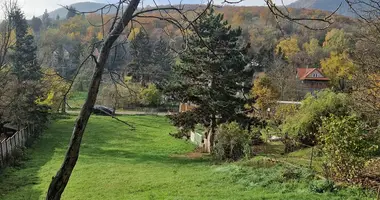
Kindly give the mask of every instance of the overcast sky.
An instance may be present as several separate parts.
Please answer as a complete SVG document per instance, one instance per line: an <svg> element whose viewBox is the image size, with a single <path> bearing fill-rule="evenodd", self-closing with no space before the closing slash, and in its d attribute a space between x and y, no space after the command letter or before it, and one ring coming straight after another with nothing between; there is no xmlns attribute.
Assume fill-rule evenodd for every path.
<svg viewBox="0 0 380 200"><path fill-rule="evenodd" d="M90 1L97 2L106 3L113 2L116 0L18 0L19 3L25 13L26 17L30 19L33 15L38 16L42 15L42 14L46 8L49 12L59 8L59 5L69 5L74 3ZM264 4L264 0L243 0L245 1L237 5L246 5L263 6ZM205 0L182 0L182 3L198 3L205 2ZM157 3L162 4L168 4L169 0L156 0ZM296 0L284 0L284 4L288 4L295 1ZM175 4L180 2L180 0L170 0L171 4ZM145 4L149 4L149 1L152 2L152 0L144 0ZM281 4L281 0L275 0L277 4ZM215 2L221 2L224 0L215 0Z"/></svg>

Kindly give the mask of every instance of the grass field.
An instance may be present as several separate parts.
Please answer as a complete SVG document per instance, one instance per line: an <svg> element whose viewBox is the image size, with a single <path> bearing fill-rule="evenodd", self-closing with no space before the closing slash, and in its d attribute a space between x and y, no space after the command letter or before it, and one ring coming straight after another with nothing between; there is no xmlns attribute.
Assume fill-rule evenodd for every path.
<svg viewBox="0 0 380 200"><path fill-rule="evenodd" d="M174 130L165 117L151 116L126 116L120 117L137 127L133 131L123 124L107 117L92 116L88 125L83 142L80 158L62 198L68 200L84 200L165 199L281 199L370 199L361 189L342 189L332 192L318 193L311 190L313 184L321 182L308 178L310 173L305 170L298 170L296 174L294 169L264 161L257 157L251 160L233 164L227 163L220 165L215 165L207 158L196 158L185 155L194 150L194 146L185 141L174 139L167 134ZM61 163L68 143L75 117L55 121L32 148L27 151L29 157L19 169L7 168L0 176L0 199L9 200L29 200L44 199L51 178L59 167Z"/></svg>
<svg viewBox="0 0 380 200"><path fill-rule="evenodd" d="M83 105L87 96L87 92L72 92L74 93L70 93L68 100L67 98L67 103L69 104L71 108L69 109L74 110L79 110Z"/></svg>

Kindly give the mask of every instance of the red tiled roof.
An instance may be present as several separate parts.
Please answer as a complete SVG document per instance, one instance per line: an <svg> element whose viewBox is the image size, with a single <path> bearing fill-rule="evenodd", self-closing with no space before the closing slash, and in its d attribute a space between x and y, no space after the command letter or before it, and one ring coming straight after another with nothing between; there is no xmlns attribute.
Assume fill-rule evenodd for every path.
<svg viewBox="0 0 380 200"><path fill-rule="evenodd" d="M316 68L297 68L297 75L298 79L303 80L312 80L325 81L329 81L329 78L323 77L308 77L309 75L315 71L317 71L323 75L322 71L320 69Z"/></svg>

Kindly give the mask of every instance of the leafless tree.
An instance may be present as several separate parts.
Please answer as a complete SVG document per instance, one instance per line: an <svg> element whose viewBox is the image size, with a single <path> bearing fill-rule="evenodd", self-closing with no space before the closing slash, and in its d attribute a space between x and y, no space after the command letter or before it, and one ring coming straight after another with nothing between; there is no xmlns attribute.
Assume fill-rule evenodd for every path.
<svg viewBox="0 0 380 200"><path fill-rule="evenodd" d="M358 71L354 77L354 97L357 106L363 114L367 115L371 119L378 119L380 111L380 65L379 67L380 59L379 57L380 53L380 3L376 0L345 0L353 12L357 15L359 23L358 23L361 27L356 34L356 47L351 56L353 57L355 63L358 67Z"/></svg>
<svg viewBox="0 0 380 200"><path fill-rule="evenodd" d="M0 135L1 133L2 127L7 121L4 116L7 115L7 108L12 101L13 97L12 92L12 77L10 76L9 67L7 64L9 50L14 43L14 37L12 40L12 28L11 23L10 14L15 8L17 2L13 1L5 1L2 5L3 16L3 20L0 24Z"/></svg>

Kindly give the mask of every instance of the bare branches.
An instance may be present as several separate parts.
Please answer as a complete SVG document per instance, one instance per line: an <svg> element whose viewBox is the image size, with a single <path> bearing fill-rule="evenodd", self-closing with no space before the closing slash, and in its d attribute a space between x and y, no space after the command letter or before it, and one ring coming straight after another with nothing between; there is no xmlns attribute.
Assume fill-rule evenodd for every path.
<svg viewBox="0 0 380 200"><path fill-rule="evenodd" d="M287 20L299 25L303 26L306 28L313 30L323 30L329 27L333 22L332 18L340 8L342 4L340 4L338 8L337 8L330 14L323 18L319 18L299 17L291 16L291 14L288 9L284 4L280 7L276 5L273 1L274 0L264 0L266 4L270 11L275 17L278 21L279 18ZM305 22L312 22L310 21L319 22L325 24L324 26L316 28L309 25Z"/></svg>

